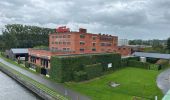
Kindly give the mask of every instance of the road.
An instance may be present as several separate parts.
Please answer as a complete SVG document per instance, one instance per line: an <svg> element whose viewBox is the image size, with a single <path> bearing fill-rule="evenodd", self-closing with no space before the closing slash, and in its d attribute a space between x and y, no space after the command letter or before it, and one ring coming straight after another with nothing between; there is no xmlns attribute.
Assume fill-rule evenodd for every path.
<svg viewBox="0 0 170 100"><path fill-rule="evenodd" d="M157 84L160 89L161 89L164 94L166 94L170 88L170 68L166 70L159 74L157 78Z"/></svg>
<svg viewBox="0 0 170 100"><path fill-rule="evenodd" d="M69 97L73 100L90 100L90 98L88 98L88 97L81 94L65 87L61 84L60 83L56 83L42 77L43 76L39 74L35 74L28 71L12 64L8 62L1 58L0 57L0 62L10 67L11 68L12 68L21 73L37 81L38 82L39 82L49 87L50 88L54 89L63 95L67 95Z"/></svg>

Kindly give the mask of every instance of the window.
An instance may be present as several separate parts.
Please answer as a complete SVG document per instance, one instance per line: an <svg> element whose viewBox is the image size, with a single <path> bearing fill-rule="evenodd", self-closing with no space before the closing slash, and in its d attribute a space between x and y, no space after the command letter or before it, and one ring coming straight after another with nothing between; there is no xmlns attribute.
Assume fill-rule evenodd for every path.
<svg viewBox="0 0 170 100"><path fill-rule="evenodd" d="M80 38L85 38L85 35L84 34L80 34Z"/></svg>
<svg viewBox="0 0 170 100"><path fill-rule="evenodd" d="M93 47L94 46L97 44L93 43Z"/></svg>
<svg viewBox="0 0 170 100"><path fill-rule="evenodd" d="M63 38L66 38L66 35L63 35Z"/></svg>
<svg viewBox="0 0 170 100"><path fill-rule="evenodd" d="M80 41L80 45L85 45L85 42L84 41Z"/></svg>
<svg viewBox="0 0 170 100"><path fill-rule="evenodd" d="M55 38L55 36L52 36L52 38Z"/></svg>
<svg viewBox="0 0 170 100"><path fill-rule="evenodd" d="M84 48L80 48L80 51L83 52L84 52Z"/></svg>
<svg viewBox="0 0 170 100"><path fill-rule="evenodd" d="M62 38L62 36L59 36L59 38Z"/></svg>
<svg viewBox="0 0 170 100"><path fill-rule="evenodd" d="M68 49L64 48L62 49L65 51Z"/></svg>
<svg viewBox="0 0 170 100"><path fill-rule="evenodd" d="M63 42L64 46L66 43L67 42Z"/></svg>
<svg viewBox="0 0 170 100"><path fill-rule="evenodd" d="M96 51L96 48L92 48L92 51Z"/></svg>
<svg viewBox="0 0 170 100"><path fill-rule="evenodd" d="M67 45L70 45L71 43L72 42L67 42Z"/></svg>
<svg viewBox="0 0 170 100"><path fill-rule="evenodd" d="M58 38L58 36L55 37Z"/></svg>
<svg viewBox="0 0 170 100"><path fill-rule="evenodd" d="M54 42L51 43L54 44Z"/></svg>
<svg viewBox="0 0 170 100"><path fill-rule="evenodd" d="M62 42L59 42L59 44L62 44Z"/></svg>
<svg viewBox="0 0 170 100"><path fill-rule="evenodd" d="M70 51L70 48L67 48L67 51Z"/></svg>
<svg viewBox="0 0 170 100"><path fill-rule="evenodd" d="M105 46L105 43L101 43L101 46Z"/></svg>
<svg viewBox="0 0 170 100"><path fill-rule="evenodd" d="M55 42L55 44L58 44L58 42Z"/></svg>
<svg viewBox="0 0 170 100"><path fill-rule="evenodd" d="M95 36L91 37L94 39L92 40L96 40L97 37Z"/></svg>
<svg viewBox="0 0 170 100"><path fill-rule="evenodd" d="M68 38L72 37L70 36L72 35L68 35Z"/></svg>

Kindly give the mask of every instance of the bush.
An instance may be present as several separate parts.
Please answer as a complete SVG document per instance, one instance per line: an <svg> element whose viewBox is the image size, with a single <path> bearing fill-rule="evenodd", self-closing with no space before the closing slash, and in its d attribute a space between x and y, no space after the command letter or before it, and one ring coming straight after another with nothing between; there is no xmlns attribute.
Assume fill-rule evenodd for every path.
<svg viewBox="0 0 170 100"><path fill-rule="evenodd" d="M101 64L99 63L100 64L86 65L84 69L85 69L85 71L87 74L87 79L91 79L95 77L101 76L103 71Z"/></svg>
<svg viewBox="0 0 170 100"><path fill-rule="evenodd" d="M26 68L30 68L30 63L29 62L25 62L25 66Z"/></svg>
<svg viewBox="0 0 170 100"><path fill-rule="evenodd" d="M133 67L141 68L148 69L150 68L150 64L146 62L145 63L143 62L131 60L128 61L128 66Z"/></svg>
<svg viewBox="0 0 170 100"><path fill-rule="evenodd" d="M107 54L97 54L85 55L63 56L52 56L51 59L51 65L50 74L50 78L59 82L63 82L75 80L74 79L75 72L84 71L86 65L91 65L99 63L101 63L102 69L103 70L105 71L110 70L115 70L121 67L121 58L120 54L116 54L111 53ZM108 68L108 64L111 63L112 63L112 67L110 68Z"/></svg>
<svg viewBox="0 0 170 100"><path fill-rule="evenodd" d="M36 66L36 72L41 73L41 67L40 66Z"/></svg>
<svg viewBox="0 0 170 100"><path fill-rule="evenodd" d="M156 58L151 58L147 57L146 60L148 62L154 64L160 59Z"/></svg>
<svg viewBox="0 0 170 100"><path fill-rule="evenodd" d="M87 73L83 71L77 71L79 72L74 72L74 81L78 82L81 81L87 80Z"/></svg>
<svg viewBox="0 0 170 100"><path fill-rule="evenodd" d="M127 58L122 58L121 61L121 67L127 67L128 66L128 62L131 60L135 61L139 61L139 57L129 57Z"/></svg>

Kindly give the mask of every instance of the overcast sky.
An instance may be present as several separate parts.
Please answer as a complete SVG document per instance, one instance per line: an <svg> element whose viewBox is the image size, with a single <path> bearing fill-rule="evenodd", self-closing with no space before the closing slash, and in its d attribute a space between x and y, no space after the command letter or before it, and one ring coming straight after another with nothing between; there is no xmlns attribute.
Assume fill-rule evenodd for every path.
<svg viewBox="0 0 170 100"><path fill-rule="evenodd" d="M120 38L135 39L165 39L170 37L170 0L0 0L0 30L7 24L20 24L35 25L45 27L54 28L61 25L65 25L71 28L71 30L78 30L79 27L87 28L88 32L95 33L99 33L116 35Z"/></svg>

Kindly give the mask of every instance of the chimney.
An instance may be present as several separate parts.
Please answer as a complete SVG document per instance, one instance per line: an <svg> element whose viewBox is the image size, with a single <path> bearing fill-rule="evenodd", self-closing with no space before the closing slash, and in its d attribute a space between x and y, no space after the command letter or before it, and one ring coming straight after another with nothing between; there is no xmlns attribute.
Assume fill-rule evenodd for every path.
<svg viewBox="0 0 170 100"><path fill-rule="evenodd" d="M79 28L79 32L83 33L87 33L87 29L81 28Z"/></svg>

